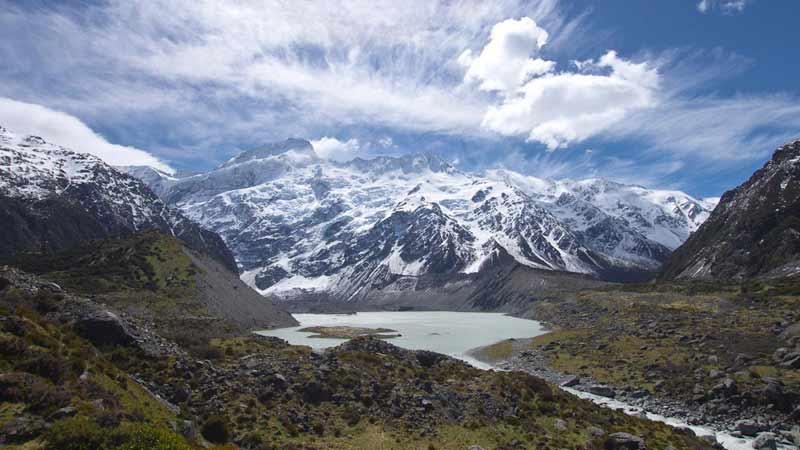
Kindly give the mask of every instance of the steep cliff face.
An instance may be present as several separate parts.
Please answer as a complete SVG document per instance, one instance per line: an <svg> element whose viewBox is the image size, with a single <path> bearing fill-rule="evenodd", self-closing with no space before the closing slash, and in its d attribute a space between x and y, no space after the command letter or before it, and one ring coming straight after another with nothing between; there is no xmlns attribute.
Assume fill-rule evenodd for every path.
<svg viewBox="0 0 800 450"><path fill-rule="evenodd" d="M203 228L185 217L181 212L168 206L141 180L121 172L94 156L80 153L49 143L36 136L20 137L0 126L0 223L4 229L0 236L0 255L9 256L22 251L57 251L72 247L86 240L123 235L145 230L157 230L176 237L191 248L211 256L233 271L238 272L233 254L217 234Z"/></svg>
<svg viewBox="0 0 800 450"><path fill-rule="evenodd" d="M796 141L778 148L770 161L757 171L743 184L723 195L720 202L707 221L674 253L665 265L662 277L670 279L737 279L756 276L786 276L800 273L800 141Z"/></svg>

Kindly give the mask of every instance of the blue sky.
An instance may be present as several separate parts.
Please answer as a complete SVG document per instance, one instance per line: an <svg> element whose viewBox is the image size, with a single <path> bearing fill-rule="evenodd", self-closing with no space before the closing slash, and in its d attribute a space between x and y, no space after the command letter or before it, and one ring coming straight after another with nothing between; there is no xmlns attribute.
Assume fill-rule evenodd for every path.
<svg viewBox="0 0 800 450"><path fill-rule="evenodd" d="M188 170L207 170L243 149L292 136L311 139L322 155L335 159L424 151L436 152L467 171L500 166L541 177L578 178L596 176L653 187L682 189L699 197L717 196L744 180L769 157L776 146L800 135L800 91L796 82L800 67L800 30L796 25L800 4L793 0L506 0L289 2L278 0L223 2L207 0L0 1L0 125L22 133L37 133L52 141L97 154L115 164L144 164Z"/></svg>

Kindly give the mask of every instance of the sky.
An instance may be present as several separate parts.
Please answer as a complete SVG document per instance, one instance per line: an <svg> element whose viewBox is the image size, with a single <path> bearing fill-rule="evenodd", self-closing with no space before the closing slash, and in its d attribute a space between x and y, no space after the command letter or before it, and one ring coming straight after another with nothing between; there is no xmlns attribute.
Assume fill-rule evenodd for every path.
<svg viewBox="0 0 800 450"><path fill-rule="evenodd" d="M436 153L467 172L502 167L535 176L555 179L599 177L656 188L680 189L698 197L714 197L744 181L780 145L800 136L800 29L796 25L800 4L795 0L429 0L259 1L163 0L0 0L0 125L22 134L35 134L78 151L94 153L114 165L149 165L165 170L209 170L240 151L290 137L308 138L321 156L334 160L422 152Z"/></svg>

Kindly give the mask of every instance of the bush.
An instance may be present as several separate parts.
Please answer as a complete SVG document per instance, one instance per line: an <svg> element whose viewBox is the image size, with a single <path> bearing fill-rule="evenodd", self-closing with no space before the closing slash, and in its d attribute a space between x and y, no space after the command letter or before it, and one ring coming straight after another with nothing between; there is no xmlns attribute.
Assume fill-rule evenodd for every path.
<svg viewBox="0 0 800 450"><path fill-rule="evenodd" d="M119 433L120 439L123 443L115 447L115 450L190 450L191 448L183 438L170 430L145 424L138 424L136 425L126 425L122 427Z"/></svg>
<svg viewBox="0 0 800 450"><path fill-rule="evenodd" d="M83 416L77 416L72 418L62 420L55 422L45 434L45 450L105 450L107 442L107 433L93 421Z"/></svg>
<svg viewBox="0 0 800 450"><path fill-rule="evenodd" d="M58 421L45 433L45 450L188 450L192 450L184 438L167 429L147 424L125 424L111 432L101 427L94 421L84 416L78 416Z"/></svg>
<svg viewBox="0 0 800 450"><path fill-rule="evenodd" d="M212 416L201 426L201 433L204 438L210 442L217 444L225 444L230 438L230 434L228 421L223 416Z"/></svg>
<svg viewBox="0 0 800 450"><path fill-rule="evenodd" d="M46 353L29 358L23 361L17 365L17 370L26 372L38 375L51 381L56 384L60 383L68 371L67 365L63 360Z"/></svg>

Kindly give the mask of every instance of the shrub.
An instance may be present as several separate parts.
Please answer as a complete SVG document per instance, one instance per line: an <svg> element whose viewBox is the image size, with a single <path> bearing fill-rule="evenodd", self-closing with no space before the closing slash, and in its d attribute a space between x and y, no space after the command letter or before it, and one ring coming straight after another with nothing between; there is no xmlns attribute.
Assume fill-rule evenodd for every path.
<svg viewBox="0 0 800 450"><path fill-rule="evenodd" d="M45 353L30 358L23 361L16 366L18 370L38 375L51 381L57 384L63 379L68 370L64 360Z"/></svg>
<svg viewBox="0 0 800 450"><path fill-rule="evenodd" d="M223 416L213 416L205 421L201 428L201 433L204 438L210 442L217 444L222 444L227 443L230 438L230 434L228 421Z"/></svg>
<svg viewBox="0 0 800 450"><path fill-rule="evenodd" d="M115 447L116 450L190 450L191 448L183 438L175 433L167 429L144 424L122 426L117 438L124 443Z"/></svg>
<svg viewBox="0 0 800 450"><path fill-rule="evenodd" d="M54 423L45 434L45 450L102 450L106 448L107 438L107 433L94 422L83 416L77 416L72 418L61 420Z"/></svg>

